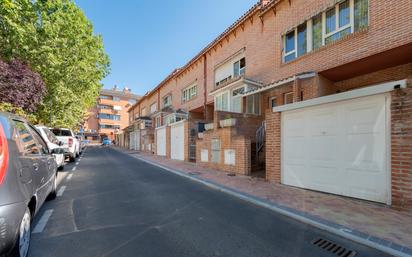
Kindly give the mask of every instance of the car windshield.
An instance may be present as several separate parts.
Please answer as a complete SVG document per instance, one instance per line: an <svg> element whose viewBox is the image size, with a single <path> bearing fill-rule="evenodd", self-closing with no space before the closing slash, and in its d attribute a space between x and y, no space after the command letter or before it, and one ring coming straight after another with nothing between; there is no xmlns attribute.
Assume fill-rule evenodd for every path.
<svg viewBox="0 0 412 257"><path fill-rule="evenodd" d="M52 131L54 135L59 136L72 136L71 132L70 130L58 129L53 129Z"/></svg>

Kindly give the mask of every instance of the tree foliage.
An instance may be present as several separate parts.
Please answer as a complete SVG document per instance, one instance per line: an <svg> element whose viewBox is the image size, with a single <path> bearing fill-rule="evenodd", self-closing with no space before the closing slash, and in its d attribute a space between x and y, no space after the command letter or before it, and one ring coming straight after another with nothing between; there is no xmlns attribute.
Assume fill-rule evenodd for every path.
<svg viewBox="0 0 412 257"><path fill-rule="evenodd" d="M34 112L41 101L46 92L45 86L39 74L34 72L25 64L18 60L14 60L9 63L6 63L0 60L0 102L9 103L16 107L19 107L30 112Z"/></svg>
<svg viewBox="0 0 412 257"><path fill-rule="evenodd" d="M49 119L53 120L51 126L75 127L81 123L87 110L94 105L102 86L100 81L107 75L109 68L109 60L104 48L101 36L94 34L92 24L72 0L39 0L35 1L29 0L0 0L0 57L6 60L19 59L26 61L32 69L40 74L47 88L47 93L35 113L40 122L49 124Z"/></svg>

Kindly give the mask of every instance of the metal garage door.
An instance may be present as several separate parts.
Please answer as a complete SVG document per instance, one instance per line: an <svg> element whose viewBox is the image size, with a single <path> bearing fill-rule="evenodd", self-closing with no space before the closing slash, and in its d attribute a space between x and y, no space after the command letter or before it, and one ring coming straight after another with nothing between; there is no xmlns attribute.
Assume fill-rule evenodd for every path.
<svg viewBox="0 0 412 257"><path fill-rule="evenodd" d="M130 135L129 140L129 149L131 150L135 150L134 146L135 140L135 132L130 132L129 137Z"/></svg>
<svg viewBox="0 0 412 257"><path fill-rule="evenodd" d="M389 147L387 123L388 118L386 94L372 96L314 106L290 111L282 112L282 183L289 185L321 191L363 199L385 203L389 203L390 187L390 177L387 152Z"/></svg>
<svg viewBox="0 0 412 257"><path fill-rule="evenodd" d="M156 147L157 155L162 156L166 156L166 127L161 127L156 129Z"/></svg>
<svg viewBox="0 0 412 257"><path fill-rule="evenodd" d="M171 145L170 149L171 153L171 159L180 160L184 160L184 147L185 143L184 132L184 121L182 121L171 125Z"/></svg>

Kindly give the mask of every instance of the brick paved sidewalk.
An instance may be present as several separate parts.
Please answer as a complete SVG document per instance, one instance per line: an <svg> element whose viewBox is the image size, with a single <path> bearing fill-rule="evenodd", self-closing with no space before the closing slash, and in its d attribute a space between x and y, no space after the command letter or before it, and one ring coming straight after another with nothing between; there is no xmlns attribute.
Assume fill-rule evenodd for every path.
<svg viewBox="0 0 412 257"><path fill-rule="evenodd" d="M132 155L167 167L225 187L272 203L284 209L333 227L339 229L352 230L351 234L368 240L378 244L384 246L412 255L412 214L398 211L391 209L386 206L354 199L281 185L269 183L262 179L243 176L229 176L224 172L205 168L195 164L167 159L157 156L116 148Z"/></svg>

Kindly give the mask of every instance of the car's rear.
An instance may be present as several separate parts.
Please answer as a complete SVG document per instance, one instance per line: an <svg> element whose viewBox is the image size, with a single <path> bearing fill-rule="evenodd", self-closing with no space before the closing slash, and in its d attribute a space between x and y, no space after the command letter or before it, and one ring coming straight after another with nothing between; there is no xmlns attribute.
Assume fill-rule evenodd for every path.
<svg viewBox="0 0 412 257"><path fill-rule="evenodd" d="M69 129L56 128L51 131L55 134L55 135L59 141L63 142L62 148L67 149L67 151L65 154L65 156L70 158L71 162L72 161L76 158L78 148L77 150L76 144L77 140L74 135L72 131Z"/></svg>
<svg viewBox="0 0 412 257"><path fill-rule="evenodd" d="M16 243L21 222L27 208L28 201L23 191L26 191L21 182L18 171L21 164L19 161L17 146L12 136L14 132L12 125L6 115L0 112L0 257L14 249Z"/></svg>

